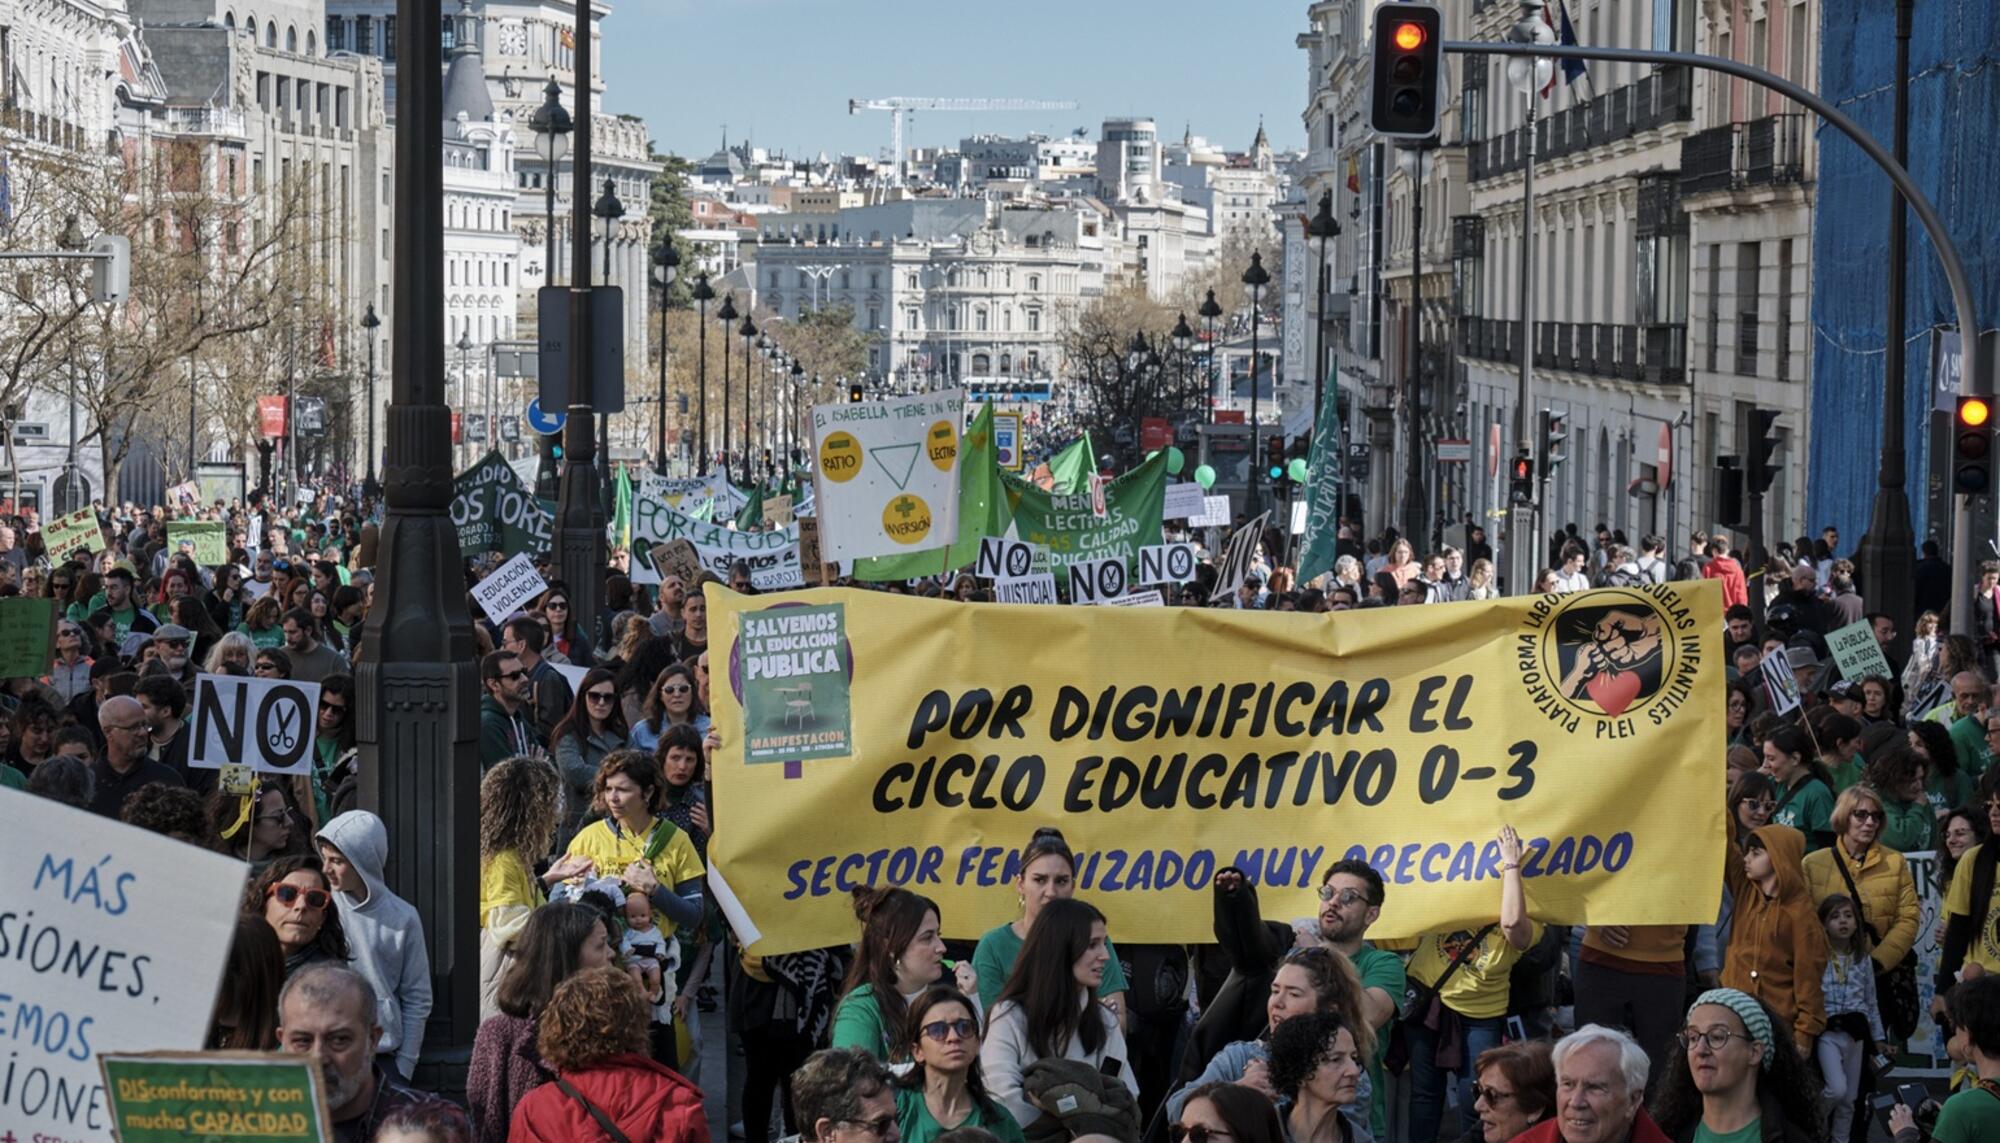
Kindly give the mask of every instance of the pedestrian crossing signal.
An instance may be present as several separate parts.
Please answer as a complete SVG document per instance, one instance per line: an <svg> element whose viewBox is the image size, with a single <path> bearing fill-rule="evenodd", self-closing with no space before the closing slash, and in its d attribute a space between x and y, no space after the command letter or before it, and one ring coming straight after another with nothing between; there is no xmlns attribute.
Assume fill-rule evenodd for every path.
<svg viewBox="0 0 2000 1143"><path fill-rule="evenodd" d="M1532 458L1524 454L1515 457L1510 463L1510 486L1512 501L1518 504L1532 504L1535 498L1534 463Z"/></svg>

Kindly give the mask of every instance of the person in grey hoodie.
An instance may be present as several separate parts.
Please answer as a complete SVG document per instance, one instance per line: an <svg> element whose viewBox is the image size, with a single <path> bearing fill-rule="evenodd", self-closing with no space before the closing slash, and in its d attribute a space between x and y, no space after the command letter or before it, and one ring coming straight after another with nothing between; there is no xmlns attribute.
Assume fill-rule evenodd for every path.
<svg viewBox="0 0 2000 1143"><path fill-rule="evenodd" d="M394 1071L405 1080L411 1076L420 1053L425 1026L433 1001L429 968L421 921L415 908L389 890L382 880L388 849L387 829L379 816L356 809L336 816L317 835L317 844L351 950L351 966L368 980L375 992L382 1037L377 1049L386 1066L393 1058Z"/></svg>

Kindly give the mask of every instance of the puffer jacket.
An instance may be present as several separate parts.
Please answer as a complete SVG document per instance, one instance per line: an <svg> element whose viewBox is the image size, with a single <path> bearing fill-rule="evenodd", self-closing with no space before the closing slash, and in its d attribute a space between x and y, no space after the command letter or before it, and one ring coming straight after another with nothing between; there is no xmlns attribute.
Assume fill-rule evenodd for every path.
<svg viewBox="0 0 2000 1143"><path fill-rule="evenodd" d="M1735 902L1731 938L1721 980L1722 985L1743 991L1765 1002L1797 1038L1808 1039L1824 1030L1825 1020L1821 985L1828 954L1825 937L1802 870L1805 841L1803 833L1789 826L1767 825L1752 834L1771 857L1776 875L1776 894L1768 898L1744 873L1741 850L1731 840L1724 873Z"/></svg>
<svg viewBox="0 0 2000 1143"><path fill-rule="evenodd" d="M1912 874L1903 855L1878 843L1857 863L1846 851L1844 841L1837 840L1834 845L1807 855L1802 865L1813 906L1833 895L1851 895L1835 859L1843 861L1859 895L1860 918L1872 927L1877 937L1872 956L1879 972L1886 972L1901 963L1912 952L1921 924L1921 906Z"/></svg>
<svg viewBox="0 0 2000 1143"><path fill-rule="evenodd" d="M647 1058L629 1054L616 1056L583 1071L563 1073L562 1078L634 1143L708 1143L710 1138L700 1089L671 1070ZM612 1139L585 1107L553 1081L533 1089L517 1105L506 1138L509 1143L593 1143Z"/></svg>

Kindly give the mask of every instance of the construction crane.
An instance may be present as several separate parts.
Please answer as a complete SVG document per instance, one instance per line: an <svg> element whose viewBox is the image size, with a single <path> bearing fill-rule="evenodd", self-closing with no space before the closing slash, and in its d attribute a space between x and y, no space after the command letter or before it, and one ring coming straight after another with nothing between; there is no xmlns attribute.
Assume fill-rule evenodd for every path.
<svg viewBox="0 0 2000 1143"><path fill-rule="evenodd" d="M891 185L904 186L904 143L908 114L918 111L983 112L1008 111L1055 111L1076 109L1079 105L1073 101L1010 99L889 97L881 99L849 99L850 116L865 111L888 111L892 114L891 163Z"/></svg>

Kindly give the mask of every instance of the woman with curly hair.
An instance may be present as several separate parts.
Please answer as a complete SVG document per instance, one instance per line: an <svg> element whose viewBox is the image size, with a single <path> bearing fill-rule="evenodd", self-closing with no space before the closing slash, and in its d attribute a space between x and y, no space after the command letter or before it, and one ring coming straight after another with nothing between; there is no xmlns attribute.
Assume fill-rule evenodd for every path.
<svg viewBox="0 0 2000 1143"><path fill-rule="evenodd" d="M962 992L945 984L926 988L909 1006L903 1029L913 1066L898 1079L896 1098L902 1143L930 1143L942 1134L964 1127L984 1128L1004 1143L1025 1143L1019 1124L987 1092L979 1069L980 1023L973 1002Z"/></svg>
<svg viewBox="0 0 2000 1143"><path fill-rule="evenodd" d="M282 625L283 607L271 594L266 594L247 605L242 623L237 627L237 631L247 636L258 650L282 648L285 640Z"/></svg>
<svg viewBox="0 0 2000 1143"><path fill-rule="evenodd" d="M564 981L582 971L615 965L615 954L603 916L589 905L556 901L534 910L515 943L515 956L502 973L497 996L498 1013L480 1022L467 1075L467 1099L479 1140L507 1139L508 1125L524 1094L555 1077L538 1050L538 1024L557 989Z"/></svg>
<svg viewBox="0 0 2000 1143"><path fill-rule="evenodd" d="M1660 1129L1673 1139L1689 1143L1696 1138L1731 1138L1758 1124L1760 1130L1752 1137L1775 1143L1821 1143L1826 1134L1816 1095L1821 1085L1809 1075L1789 1036L1770 1008L1740 990L1721 988L1702 993L1688 1012L1685 1027L1676 1037L1680 1050L1670 1053L1666 1073L1654 1100L1654 1117Z"/></svg>
<svg viewBox="0 0 2000 1143"><path fill-rule="evenodd" d="M1347 1109L1365 1105L1359 1092L1364 1054L1350 1025L1334 1013L1312 1012L1286 1022L1272 1035L1269 1083L1289 1105L1284 1120L1289 1143L1372 1143L1372 1136Z"/></svg>
<svg viewBox="0 0 2000 1143"><path fill-rule="evenodd" d="M693 1143L707 1138L701 1090L670 1069L646 1057L648 1006L638 985L626 974L609 967L582 971L558 986L542 1015L536 1043L541 1056L557 1075L554 1081L530 1091L515 1109L507 1136L509 1143L562 1143L605 1136L605 1125L615 1125L617 1136L635 1143Z"/></svg>
<svg viewBox="0 0 2000 1143"><path fill-rule="evenodd" d="M1929 774L1926 790L1927 798L1935 814L1942 816L1952 808L1971 803L1975 790L1975 780L1962 766L1958 748L1948 728L1941 723L1931 720L1915 720L1908 727L1908 741L1911 749L1927 763Z"/></svg>
<svg viewBox="0 0 2000 1143"><path fill-rule="evenodd" d="M850 968L844 992L835 1013L831 1042L833 1048L859 1048L886 1062L905 1062L915 1044L909 1032L905 998L921 993L942 978L945 946L940 936L941 913L934 901L904 889L857 886L852 891L852 907L863 928L859 951ZM958 986L970 992L976 984L970 966L960 965L957 975Z"/></svg>
<svg viewBox="0 0 2000 1143"><path fill-rule="evenodd" d="M332 900L331 888L318 855L280 856L247 883L241 909L242 915L262 918L276 933L284 956L286 978L306 965L326 961L344 964L350 959L349 947Z"/></svg>
<svg viewBox="0 0 2000 1143"><path fill-rule="evenodd" d="M511 955L510 950L531 915L545 900L545 885L574 874L585 865L581 859L564 857L553 865L544 879L534 875L534 864L550 851L556 820L558 790L554 770L539 760L518 756L503 760L486 773L480 784L480 989L482 1021L498 1012L496 996L500 975Z"/></svg>

